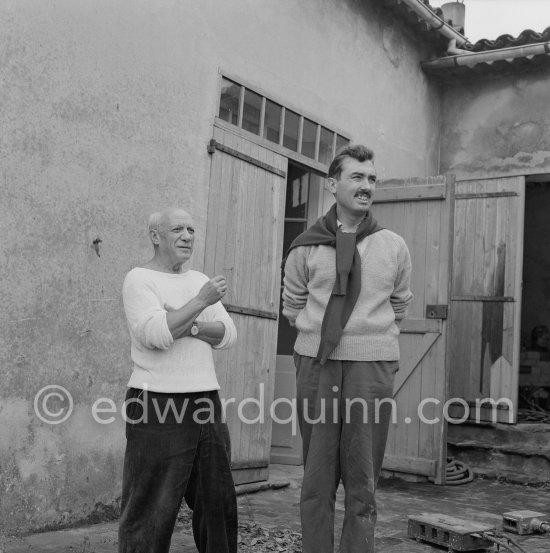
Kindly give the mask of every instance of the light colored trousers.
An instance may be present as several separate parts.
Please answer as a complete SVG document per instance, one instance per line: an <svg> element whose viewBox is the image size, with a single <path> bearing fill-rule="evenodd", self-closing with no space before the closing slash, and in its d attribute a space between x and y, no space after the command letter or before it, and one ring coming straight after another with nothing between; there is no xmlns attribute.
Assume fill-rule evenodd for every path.
<svg viewBox="0 0 550 553"><path fill-rule="evenodd" d="M344 553L373 553L376 516L375 492L383 461L391 415L391 403L380 403L381 399L392 398L394 376L398 369L398 361L380 361L366 362L329 360L322 366L313 358L295 354L294 359L297 370L297 385L298 419L303 440L304 472L300 504L302 531L303 553L334 553L334 517L336 492L341 479L345 489L345 513L339 552Z"/></svg>

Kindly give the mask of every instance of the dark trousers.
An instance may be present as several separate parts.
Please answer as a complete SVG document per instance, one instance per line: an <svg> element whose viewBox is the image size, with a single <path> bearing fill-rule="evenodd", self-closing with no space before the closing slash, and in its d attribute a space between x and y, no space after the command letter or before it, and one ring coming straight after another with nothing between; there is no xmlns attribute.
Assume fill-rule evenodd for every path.
<svg viewBox="0 0 550 553"><path fill-rule="evenodd" d="M297 373L297 413L303 441L304 469L300 506L302 529L303 553L334 553L334 516L336 492L341 479L345 489L345 513L339 553L374 553L374 531L377 513L376 509L375 492L382 465L391 415L391 403L377 404L376 400L392 399L394 376L398 369L398 361L353 362L329 360L322 366L313 358L294 354Z"/></svg>
<svg viewBox="0 0 550 553"><path fill-rule="evenodd" d="M124 463L121 514L119 529L119 553L168 553L177 516L183 497L193 512L193 535L199 553L237 553L237 510L235 490L230 468L230 444L227 426L222 422L221 407L217 391L180 394L163 394L133 389L128 390L126 416L137 423L126 422L127 443Z"/></svg>

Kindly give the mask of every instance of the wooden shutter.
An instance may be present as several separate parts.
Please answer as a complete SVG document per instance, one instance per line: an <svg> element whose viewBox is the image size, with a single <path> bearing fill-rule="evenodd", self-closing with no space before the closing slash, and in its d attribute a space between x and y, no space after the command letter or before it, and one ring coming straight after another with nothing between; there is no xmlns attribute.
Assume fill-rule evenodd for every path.
<svg viewBox="0 0 550 553"><path fill-rule="evenodd" d="M461 417L466 409L472 419L515 423L518 391L521 308L521 287L523 256L523 240L525 185L523 176L506 178L458 182L456 186L455 233L452 292L451 382L451 396L465 400L469 407L457 406L450 411L453 416ZM513 408L500 401L495 410L488 404L477 412L476 403L487 398L497 401L505 398Z"/></svg>
<svg viewBox="0 0 550 553"><path fill-rule="evenodd" d="M229 131L215 127L213 139L208 147L212 157L204 270L209 276L223 274L228 280L228 291L223 300L237 327L238 342L230 351L216 352L216 368L221 387L221 398L236 400L227 406L227 419L232 441L232 460L234 480L236 484L267 479L271 436L269 409L272 400L278 319L287 163L286 158ZM240 421L236 407L246 398L260 399L260 388L263 388L264 422L250 424ZM257 417L258 408L250 402L242 412L249 421Z"/></svg>
<svg viewBox="0 0 550 553"><path fill-rule="evenodd" d="M443 483L446 463L446 427L442 413L446 397L447 374L446 363L447 309L450 256L450 231L452 198L451 177L439 177L385 181L377 185L373 213L381 225L401 235L405 240L410 250L413 268L411 286L414 297L408 316L402 323L400 339L401 361L394 388L396 423L391 424L383 469L433 477L436 483ZM426 398L430 399L421 410L425 423L419 413L419 407Z"/></svg>

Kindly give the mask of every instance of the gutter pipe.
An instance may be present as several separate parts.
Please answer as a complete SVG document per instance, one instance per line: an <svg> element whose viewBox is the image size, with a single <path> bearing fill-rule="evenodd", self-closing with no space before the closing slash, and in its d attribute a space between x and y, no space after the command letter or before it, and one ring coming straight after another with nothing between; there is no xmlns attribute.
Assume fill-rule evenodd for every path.
<svg viewBox="0 0 550 553"><path fill-rule="evenodd" d="M522 58L526 58L541 55L550 55L550 42L506 48L491 51L477 52L472 52L421 62L423 70L430 70L434 71L462 66L472 67L481 63L486 63L490 64L496 61L503 60L509 61L513 59Z"/></svg>
<svg viewBox="0 0 550 553"><path fill-rule="evenodd" d="M460 33L435 14L435 13L419 0L396 0L400 3L404 4L429 24L432 29L436 30L450 41L453 39L458 47L468 43L468 40Z"/></svg>

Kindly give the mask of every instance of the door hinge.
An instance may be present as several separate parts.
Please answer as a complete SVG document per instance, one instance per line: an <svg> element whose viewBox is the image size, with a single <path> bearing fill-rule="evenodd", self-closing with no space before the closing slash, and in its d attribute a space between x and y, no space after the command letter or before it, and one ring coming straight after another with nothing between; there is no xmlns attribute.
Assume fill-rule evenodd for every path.
<svg viewBox="0 0 550 553"><path fill-rule="evenodd" d="M211 139L206 147L209 154L214 154L217 150L232 156L243 161L279 176L279 177L286 178L286 172L283 170L236 150L216 141L215 139Z"/></svg>
<svg viewBox="0 0 550 553"><path fill-rule="evenodd" d="M215 139L211 139L208 144L207 148L207 152L210 154L214 154L216 150L216 145L217 143Z"/></svg>
<svg viewBox="0 0 550 553"><path fill-rule="evenodd" d="M442 304L434 304L432 305L426 305L426 319L448 319L448 305Z"/></svg>

